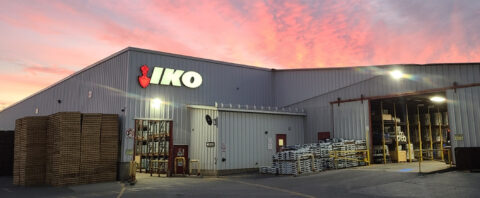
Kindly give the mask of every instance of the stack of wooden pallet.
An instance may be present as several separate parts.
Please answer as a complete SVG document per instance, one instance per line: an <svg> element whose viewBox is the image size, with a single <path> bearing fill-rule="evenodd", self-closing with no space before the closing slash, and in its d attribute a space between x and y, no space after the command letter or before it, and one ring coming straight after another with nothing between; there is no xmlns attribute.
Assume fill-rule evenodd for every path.
<svg viewBox="0 0 480 198"><path fill-rule="evenodd" d="M16 121L15 138L15 153L18 153L14 157L14 174L13 183L17 185L30 186L44 184L45 178L46 137L47 125L47 121L48 117L40 116L38 117L26 117Z"/></svg>
<svg viewBox="0 0 480 198"><path fill-rule="evenodd" d="M28 117L16 120L16 125L14 155L14 184L19 185L35 185L46 184L54 186L58 186L112 181L116 180L119 137L118 115L110 114L82 114L78 112L61 112L49 116L39 117Z"/></svg>
<svg viewBox="0 0 480 198"><path fill-rule="evenodd" d="M80 147L81 143L80 139L81 135L81 114L77 112L64 112L58 113L49 116L47 137L48 141L47 148L47 176L46 183L54 186L78 184L79 167L80 159Z"/></svg>
<svg viewBox="0 0 480 198"><path fill-rule="evenodd" d="M100 138L102 118L102 114L82 114L81 137L81 143L80 166L79 184L93 183L98 182L95 172L95 169L98 165L100 161Z"/></svg>
<svg viewBox="0 0 480 198"><path fill-rule="evenodd" d="M112 114L103 114L102 117L101 127L100 142L100 154L101 152L100 162L96 172L98 181L114 181L116 178L117 166L119 138L118 121L118 115Z"/></svg>

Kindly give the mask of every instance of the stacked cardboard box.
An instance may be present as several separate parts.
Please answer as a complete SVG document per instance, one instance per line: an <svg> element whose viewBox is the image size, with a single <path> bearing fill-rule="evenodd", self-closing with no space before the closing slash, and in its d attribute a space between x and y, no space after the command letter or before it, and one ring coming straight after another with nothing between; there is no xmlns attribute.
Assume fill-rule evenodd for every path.
<svg viewBox="0 0 480 198"><path fill-rule="evenodd" d="M108 181L112 181L116 180L117 165L118 153L119 138L118 121L118 115L112 114L103 114L102 117L101 127L100 142L100 154L101 152L100 162L96 170L98 182Z"/></svg>
<svg viewBox="0 0 480 198"><path fill-rule="evenodd" d="M48 122L47 143L47 172L46 183L55 186L77 184L79 183L79 167L81 155L80 156L81 136L81 114L77 112L61 112L49 116Z"/></svg>
<svg viewBox="0 0 480 198"><path fill-rule="evenodd" d="M26 186L39 185L44 184L45 178L46 139L47 121L48 117L42 116L36 117L26 117L16 121L15 138L15 146L14 150L17 155L14 156L14 176L13 180L14 184Z"/></svg>
<svg viewBox="0 0 480 198"><path fill-rule="evenodd" d="M79 184L96 183L95 167L97 167L100 161L100 138L102 118L102 114L82 114L81 137L80 165L80 169Z"/></svg>

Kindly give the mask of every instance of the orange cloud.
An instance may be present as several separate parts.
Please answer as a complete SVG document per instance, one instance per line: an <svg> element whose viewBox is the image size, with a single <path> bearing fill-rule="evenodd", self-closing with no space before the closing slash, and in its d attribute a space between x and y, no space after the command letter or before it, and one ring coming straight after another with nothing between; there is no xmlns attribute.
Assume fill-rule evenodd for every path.
<svg viewBox="0 0 480 198"><path fill-rule="evenodd" d="M480 2L438 1L434 2L414 1L368 1L364 0L344 1L284 1L280 0L252 1L229 0L225 1L199 0L194 3L190 1L154 1L146 0L133 3L129 1L50 1L40 0L31 2L13 1L4 2L0 8L0 28L2 32L0 39L0 71L5 75L10 75L15 70L22 70L38 78L50 78L59 79L74 71L91 64L127 46L131 46L271 68L304 68L411 63L456 62L479 62L480 24L477 19ZM24 81L25 87L30 82L36 90L41 89L34 82ZM33 92L29 90L22 93L15 93L22 97ZM0 93L7 89L6 85L1 87Z"/></svg>

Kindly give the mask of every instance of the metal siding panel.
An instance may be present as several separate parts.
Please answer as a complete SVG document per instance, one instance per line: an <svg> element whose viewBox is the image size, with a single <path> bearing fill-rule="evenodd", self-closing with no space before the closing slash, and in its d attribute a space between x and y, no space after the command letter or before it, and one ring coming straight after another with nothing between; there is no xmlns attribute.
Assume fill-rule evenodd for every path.
<svg viewBox="0 0 480 198"><path fill-rule="evenodd" d="M233 169L254 168L261 166L270 165L271 161L271 157L275 149L267 150L267 141L269 136L275 141L275 134L279 133L283 133L287 134L287 142L289 145L294 144L303 144L303 116L291 116L255 113L235 112L220 112L220 117L225 117L222 120L222 126L219 132L223 135L222 140L224 140L227 146L226 162L218 162L224 164L219 166L219 169ZM264 134L264 131L269 131L268 135ZM290 125L291 131L287 131Z"/></svg>
<svg viewBox="0 0 480 198"><path fill-rule="evenodd" d="M0 112L0 130L10 130L14 129L14 121L19 118L27 116L31 116L35 115L35 106L39 109L39 115L47 115L62 111L78 111L86 113L96 112L97 113L110 113L119 114L121 119L123 119L123 114L120 110L124 107L125 99L125 94L126 88L124 83L118 83L125 76L128 59L128 55L124 52L97 64L87 69L68 78L60 83L38 93L23 101ZM92 90L93 94L91 99L88 99L88 90ZM62 100L61 104L56 103L58 99Z"/></svg>

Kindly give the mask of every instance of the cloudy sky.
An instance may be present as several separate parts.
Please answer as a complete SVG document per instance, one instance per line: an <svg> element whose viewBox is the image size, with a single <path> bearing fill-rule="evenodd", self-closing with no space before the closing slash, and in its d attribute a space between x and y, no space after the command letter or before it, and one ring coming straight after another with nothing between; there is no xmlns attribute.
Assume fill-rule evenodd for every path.
<svg viewBox="0 0 480 198"><path fill-rule="evenodd" d="M128 1L120 0L104 1L90 0L56 1L52 0L26 1L0 0L0 79L0 109L5 107L125 47L130 46L270 68L303 68L376 65L406 63L480 62L480 1L474 0L401 0L328 1L318 0L307 1L233 0L203 1L199 0L143 1Z"/></svg>

